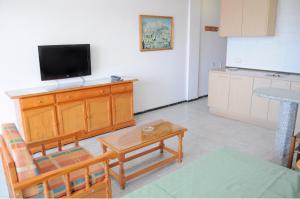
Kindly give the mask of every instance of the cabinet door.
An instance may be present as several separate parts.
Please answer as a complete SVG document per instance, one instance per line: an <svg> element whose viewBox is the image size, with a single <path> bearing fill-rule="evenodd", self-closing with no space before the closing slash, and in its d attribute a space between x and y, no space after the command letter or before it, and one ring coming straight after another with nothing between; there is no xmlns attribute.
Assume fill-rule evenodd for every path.
<svg viewBox="0 0 300 199"><path fill-rule="evenodd" d="M112 96L112 107L113 119L113 123L114 125L123 123L134 120L133 119L133 97L132 92L130 92L126 93L114 94Z"/></svg>
<svg viewBox="0 0 300 199"><path fill-rule="evenodd" d="M279 112L280 102L275 100L270 100L269 107L268 117L268 121L269 121L275 125L277 125L279 116ZM279 80L272 80L272 84L271 87L273 88L290 89L290 83L289 81Z"/></svg>
<svg viewBox="0 0 300 199"><path fill-rule="evenodd" d="M52 138L58 135L57 123L56 116L55 106L47 106L49 107L38 108L29 110L25 110L23 113L23 122L25 129L26 141L35 141Z"/></svg>
<svg viewBox="0 0 300 199"><path fill-rule="evenodd" d="M243 15L242 32L243 36L260 36L269 35L269 23L271 15L270 10L272 5L272 1L274 4L274 1L270 0L244 0Z"/></svg>
<svg viewBox="0 0 300 199"><path fill-rule="evenodd" d="M111 111L110 96L106 96L104 97L100 97L86 100L87 116L87 120L88 132L89 132L105 128L111 126Z"/></svg>
<svg viewBox="0 0 300 199"><path fill-rule="evenodd" d="M250 111L252 98L253 86L253 79L252 77L240 76L231 76L230 80L230 84L229 105L229 112L232 114L249 117L250 115Z"/></svg>
<svg viewBox="0 0 300 199"><path fill-rule="evenodd" d="M257 96L254 94L253 93L252 99L251 114L251 118L255 120L262 121L266 121L268 120L268 116L269 100L265 98ZM258 88L267 88L271 87L271 81L270 79L260 78L256 78L254 79L253 90L254 90Z"/></svg>
<svg viewBox="0 0 300 199"><path fill-rule="evenodd" d="M221 9L220 28L220 36L241 36L242 34L242 30L243 10L243 0L221 0Z"/></svg>
<svg viewBox="0 0 300 199"><path fill-rule="evenodd" d="M75 101L77 102L72 102L60 104L58 106L58 114L60 130L60 134L64 134L62 135L73 133L84 130L85 132L86 128L86 119L85 106L85 102L83 101Z"/></svg>
<svg viewBox="0 0 300 199"><path fill-rule="evenodd" d="M300 132L300 105L298 105L298 110L296 123L295 132L296 133ZM291 82L291 90L300 91L300 82Z"/></svg>
<svg viewBox="0 0 300 199"><path fill-rule="evenodd" d="M226 111L228 108L229 87L229 75L225 73L224 74L220 73L210 72L209 75L209 85L208 102L208 106L214 108L218 109L222 111Z"/></svg>

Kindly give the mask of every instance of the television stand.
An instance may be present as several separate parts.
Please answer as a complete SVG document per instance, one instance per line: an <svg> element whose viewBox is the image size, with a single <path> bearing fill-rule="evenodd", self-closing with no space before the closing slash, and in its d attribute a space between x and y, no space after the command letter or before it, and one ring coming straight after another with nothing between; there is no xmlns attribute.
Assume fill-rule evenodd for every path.
<svg viewBox="0 0 300 199"><path fill-rule="evenodd" d="M110 78L84 82L70 83L62 84L58 87L54 85L36 88L5 92L9 97L15 101L19 124L21 131L20 131L27 143L35 141L53 138L59 136L81 131L82 133L79 139L83 139L105 133L114 131L118 129L135 125L133 103L133 84L137 79L127 78L121 82L111 82Z"/></svg>

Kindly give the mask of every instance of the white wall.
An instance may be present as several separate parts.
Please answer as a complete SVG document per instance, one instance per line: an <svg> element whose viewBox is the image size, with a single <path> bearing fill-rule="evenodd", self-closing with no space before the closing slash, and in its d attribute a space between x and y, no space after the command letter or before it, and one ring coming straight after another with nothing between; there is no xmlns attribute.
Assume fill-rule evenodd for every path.
<svg viewBox="0 0 300 199"><path fill-rule="evenodd" d="M204 96L208 94L208 74L210 69L217 67L224 66L226 62L226 57L227 39L219 36L218 32L205 32L205 25L215 26L219 26L220 20L220 0L201 0L201 25L200 48L200 64L199 77L198 96Z"/></svg>
<svg viewBox="0 0 300 199"><path fill-rule="evenodd" d="M241 38L228 38L227 61L227 65L237 67L279 71L300 73L300 0L278 0L278 11L277 18L276 33L274 37Z"/></svg>
<svg viewBox="0 0 300 199"><path fill-rule="evenodd" d="M37 45L91 43L93 78L106 77L112 74L132 76L140 79L135 88L135 112L136 112L184 100L186 96L186 58L187 36L188 4L187 0L41 0L0 0L0 65L1 69L0 78L0 123L14 121L15 117L13 104L3 92L7 90L39 86L52 83L40 81ZM139 53L139 22L137 17L141 14L174 16L175 24L175 49L170 51L149 52Z"/></svg>
<svg viewBox="0 0 300 199"><path fill-rule="evenodd" d="M198 98L198 89L199 73L200 49L199 44L200 46L200 35L201 13L201 0L188 0L189 4L188 9L189 9L188 24L188 30L187 28L188 33L187 54L187 73L186 98L189 100L194 100L192 99Z"/></svg>

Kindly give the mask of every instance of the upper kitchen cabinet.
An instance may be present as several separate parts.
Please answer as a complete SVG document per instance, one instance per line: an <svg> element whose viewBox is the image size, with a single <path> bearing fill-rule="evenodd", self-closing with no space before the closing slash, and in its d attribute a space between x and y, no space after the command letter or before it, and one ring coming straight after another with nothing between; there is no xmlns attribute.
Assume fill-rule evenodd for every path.
<svg viewBox="0 0 300 199"><path fill-rule="evenodd" d="M226 36L241 36L242 34L242 29L243 9L243 0L221 0L221 8L220 31L220 35L225 37Z"/></svg>
<svg viewBox="0 0 300 199"><path fill-rule="evenodd" d="M221 13L220 36L227 37L232 37L236 36L241 37L270 36L275 34L276 11L277 9L277 0L221 0Z"/></svg>

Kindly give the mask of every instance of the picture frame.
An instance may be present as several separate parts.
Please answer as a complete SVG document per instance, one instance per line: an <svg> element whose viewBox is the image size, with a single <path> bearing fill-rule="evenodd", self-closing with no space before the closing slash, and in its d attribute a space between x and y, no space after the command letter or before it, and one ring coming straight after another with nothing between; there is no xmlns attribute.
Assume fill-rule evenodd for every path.
<svg viewBox="0 0 300 199"><path fill-rule="evenodd" d="M173 50L174 46L174 18L169 16L165 16L145 15L140 15L140 50L141 52L150 51Z"/></svg>

